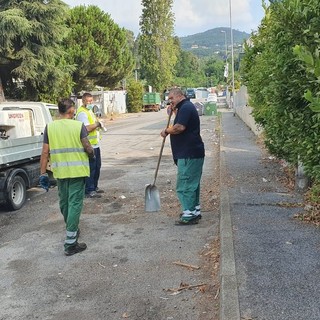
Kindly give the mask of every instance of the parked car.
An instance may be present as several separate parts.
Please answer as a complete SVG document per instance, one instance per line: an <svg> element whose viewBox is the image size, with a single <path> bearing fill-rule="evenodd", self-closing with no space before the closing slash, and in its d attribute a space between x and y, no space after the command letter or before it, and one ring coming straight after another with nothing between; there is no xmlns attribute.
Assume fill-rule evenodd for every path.
<svg viewBox="0 0 320 320"><path fill-rule="evenodd" d="M198 87L200 88L196 88L195 93L195 95L197 99L207 99L209 92L207 89L208 88L202 87Z"/></svg>
<svg viewBox="0 0 320 320"><path fill-rule="evenodd" d="M169 93L169 91L165 91L163 94L163 100L161 102L161 109L167 108L166 107L169 103L168 97Z"/></svg>
<svg viewBox="0 0 320 320"><path fill-rule="evenodd" d="M161 107L160 105L161 109L164 109L170 104L168 100L164 100L162 101L161 102Z"/></svg>
<svg viewBox="0 0 320 320"><path fill-rule="evenodd" d="M190 99L195 99L196 97L196 93L194 88L187 88L186 91L186 97Z"/></svg>

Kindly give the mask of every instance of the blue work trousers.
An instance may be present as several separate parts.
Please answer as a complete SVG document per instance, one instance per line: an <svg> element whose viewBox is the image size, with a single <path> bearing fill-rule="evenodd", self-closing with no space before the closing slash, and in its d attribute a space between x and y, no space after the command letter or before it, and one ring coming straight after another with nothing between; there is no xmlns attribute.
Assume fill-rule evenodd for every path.
<svg viewBox="0 0 320 320"><path fill-rule="evenodd" d="M94 148L95 158L93 159L89 159L90 173L90 177L86 177L85 193L88 194L93 191L96 191L97 188L100 175L101 163L101 157L100 148L98 147L99 148Z"/></svg>

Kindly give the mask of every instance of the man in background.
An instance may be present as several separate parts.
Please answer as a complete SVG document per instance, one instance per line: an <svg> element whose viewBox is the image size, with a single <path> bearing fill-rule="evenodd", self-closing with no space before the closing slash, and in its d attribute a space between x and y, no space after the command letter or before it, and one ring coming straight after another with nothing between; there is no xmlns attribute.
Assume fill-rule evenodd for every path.
<svg viewBox="0 0 320 320"><path fill-rule="evenodd" d="M76 120L81 121L85 126L88 132L88 139L94 150L95 158L90 159L89 163L90 167L90 175L87 179L86 177L85 196L88 198L101 198L100 192L101 193L105 192L101 189L99 189L98 184L100 175L101 163L101 154L99 144L101 123L97 119L92 110L93 106L93 98L92 94L88 93L83 93L82 100L83 104L77 111L76 116Z"/></svg>

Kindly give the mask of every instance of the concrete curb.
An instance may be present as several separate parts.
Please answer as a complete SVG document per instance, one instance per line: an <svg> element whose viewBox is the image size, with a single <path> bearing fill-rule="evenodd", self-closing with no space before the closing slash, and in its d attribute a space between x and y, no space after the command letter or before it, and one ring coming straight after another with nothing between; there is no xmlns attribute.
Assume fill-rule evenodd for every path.
<svg viewBox="0 0 320 320"><path fill-rule="evenodd" d="M222 182L226 175L226 171L225 156L222 150L222 143L221 138L222 134L222 130L220 130L220 320L240 320L240 313L238 292L233 243L233 235L230 211L230 207L228 191L227 187Z"/></svg>

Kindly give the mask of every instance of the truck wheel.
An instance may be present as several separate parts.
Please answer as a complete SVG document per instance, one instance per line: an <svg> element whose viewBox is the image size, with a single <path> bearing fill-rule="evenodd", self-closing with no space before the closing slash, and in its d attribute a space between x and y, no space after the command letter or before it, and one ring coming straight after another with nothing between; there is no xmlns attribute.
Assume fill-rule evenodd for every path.
<svg viewBox="0 0 320 320"><path fill-rule="evenodd" d="M21 176L17 175L16 175L11 180L7 190L8 190L6 203L9 210L19 210L24 204L26 200L26 184L24 180Z"/></svg>

